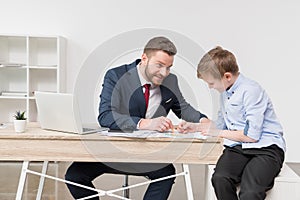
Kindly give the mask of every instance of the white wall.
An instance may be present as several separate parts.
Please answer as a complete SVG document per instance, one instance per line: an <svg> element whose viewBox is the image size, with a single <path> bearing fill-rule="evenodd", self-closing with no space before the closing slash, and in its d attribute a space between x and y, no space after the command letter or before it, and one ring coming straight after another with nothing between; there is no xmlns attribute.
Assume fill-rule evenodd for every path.
<svg viewBox="0 0 300 200"><path fill-rule="evenodd" d="M286 160L292 162L300 162L300 158L297 154L300 137L299 129L297 125L297 115L300 110L298 104L300 102L298 77L300 58L299 54L300 38L300 11L299 13L300 3L295 0L289 1L269 0L261 1L257 0L249 1L229 0L225 1L209 0L204 1L196 0L185 1L157 0L146 1L136 0L119 1L115 0L106 1L96 0L29 0L25 1L19 0L0 0L1 11L0 16L1 23L0 34L42 34L61 35L67 38L68 43L67 60L67 76L66 80L68 92L73 92L77 76L85 60L93 50L104 42L121 33L137 29L148 28L167 29L182 34L196 42L206 51L217 45L220 45L234 52L237 57L241 70L244 74L258 81L265 88L272 99L279 117L284 127L288 150ZM199 100L199 107L210 114L210 110L203 106ZM203 53L199 52L199 60ZM189 79L195 79L194 75ZM202 84L199 80L197 83Z"/></svg>

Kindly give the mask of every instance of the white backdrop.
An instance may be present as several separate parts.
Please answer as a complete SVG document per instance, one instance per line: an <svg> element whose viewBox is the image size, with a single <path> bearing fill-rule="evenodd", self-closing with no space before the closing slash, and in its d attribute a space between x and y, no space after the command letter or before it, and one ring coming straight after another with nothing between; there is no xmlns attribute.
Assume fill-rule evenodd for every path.
<svg viewBox="0 0 300 200"><path fill-rule="evenodd" d="M77 76L84 62L91 52L104 42L121 33L138 29L147 28L167 29L182 34L196 42L206 51L218 45L230 50L235 53L242 73L260 83L266 90L272 99L278 116L284 128L287 145L287 154L286 161L293 162L300 162L299 150L298 145L300 141L300 133L297 125L300 99L298 82L300 62L299 50L300 42L300 2L296 0L289 1L271 0L261 1L257 0L249 1L229 0L225 1L209 0L202 1L198 0L183 1L159 0L144 1L138 0L130 0L126 1L118 0L103 1L97 0L25 0L0 0L0 34L23 34L60 35L67 38L67 73L66 80L67 92L73 92ZM193 80L196 84L194 90L199 90L199 94L209 95L209 92L200 80ZM195 106L212 116L211 106L205 106L205 101L200 100ZM191 76L189 80L196 79L195 71L189 73L182 76ZM121 58L122 62L131 62L132 58L128 60ZM176 72L180 72L175 64L174 68ZM185 91L188 100L191 95ZM199 52L199 60L203 53ZM204 98L199 95L198 99Z"/></svg>

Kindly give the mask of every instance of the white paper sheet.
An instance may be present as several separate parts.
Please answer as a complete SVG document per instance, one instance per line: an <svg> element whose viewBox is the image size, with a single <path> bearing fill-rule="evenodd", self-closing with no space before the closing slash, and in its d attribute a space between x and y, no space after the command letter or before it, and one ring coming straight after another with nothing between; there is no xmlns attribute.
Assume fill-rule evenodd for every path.
<svg viewBox="0 0 300 200"><path fill-rule="evenodd" d="M117 132L113 131L115 132L104 131L100 133L111 137L121 137L140 138L180 138L187 139L185 138L192 139L200 139L202 140L207 139L207 136L202 135L201 132L189 133L183 134L176 131L174 133L170 131L161 133L161 132L154 131L148 130L139 130L131 133Z"/></svg>

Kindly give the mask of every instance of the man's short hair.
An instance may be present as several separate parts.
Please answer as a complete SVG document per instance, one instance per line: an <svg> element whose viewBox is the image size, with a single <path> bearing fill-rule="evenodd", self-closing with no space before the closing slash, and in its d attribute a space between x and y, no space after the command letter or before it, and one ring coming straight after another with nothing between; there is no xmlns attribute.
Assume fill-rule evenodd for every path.
<svg viewBox="0 0 300 200"><path fill-rule="evenodd" d="M168 38L161 36L159 37L155 37L149 40L147 44L145 45L144 49L144 53L148 56L152 53L158 51L163 51L167 53L168 55L173 56L177 53L177 50L174 44Z"/></svg>

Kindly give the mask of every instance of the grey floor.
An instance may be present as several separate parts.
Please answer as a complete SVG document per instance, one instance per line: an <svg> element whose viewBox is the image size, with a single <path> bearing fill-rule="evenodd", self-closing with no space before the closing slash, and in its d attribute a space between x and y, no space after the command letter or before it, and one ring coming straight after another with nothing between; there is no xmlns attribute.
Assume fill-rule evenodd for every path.
<svg viewBox="0 0 300 200"><path fill-rule="evenodd" d="M0 162L0 200L14 200L16 194L18 182L22 164L21 162ZM45 185L42 198L44 200L72 200L72 199L64 183L58 182L50 179L46 179ZM203 199L205 178L205 169L204 165L190 165L191 176L194 195L195 200ZM103 175L95 180L95 185L100 188L105 190L117 188L123 185L123 175ZM24 190L23 200L35 200L35 196L37 191L39 180L38 176L29 174L28 176ZM184 186L184 181L182 177L178 177L173 187L169 200L182 200L186 199L186 192ZM47 174L56 176L60 178L63 178L65 172L70 163L62 162L58 162L56 163L50 163ZM130 191L130 195L132 199L141 199L146 189L146 185ZM288 163L288 164L300 177L300 163ZM145 180L143 177L138 177L130 176L129 184L133 184L141 182ZM34 162L30 164L30 169L40 171L42 163L38 162ZM116 198L103 197L101 200L115 199ZM176 165L177 172L181 171L181 167Z"/></svg>

